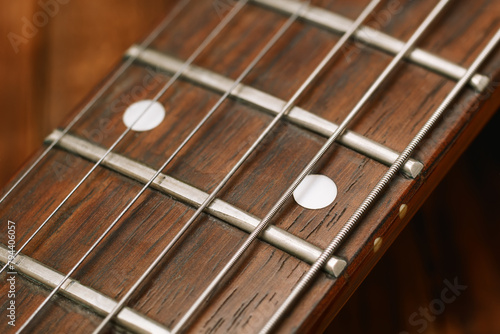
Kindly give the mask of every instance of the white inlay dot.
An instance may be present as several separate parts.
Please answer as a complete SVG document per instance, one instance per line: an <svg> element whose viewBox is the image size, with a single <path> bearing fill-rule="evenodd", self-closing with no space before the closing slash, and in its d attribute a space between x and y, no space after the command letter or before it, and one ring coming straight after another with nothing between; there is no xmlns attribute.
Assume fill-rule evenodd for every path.
<svg viewBox="0 0 500 334"><path fill-rule="evenodd" d="M293 193L293 196L296 202L301 206L308 209L321 209L331 204L335 199L337 195L337 187L333 180L324 175L319 175L313 174L305 177Z"/></svg>
<svg viewBox="0 0 500 334"><path fill-rule="evenodd" d="M143 101L136 102L130 105L126 110L123 116L123 120L124 124L128 127L132 126L132 130L137 131L148 131L158 126L163 120L165 116L165 110L162 104L159 103L152 100L141 100ZM134 123L138 118L139 120L134 124ZM148 110L145 112L146 108Z"/></svg>

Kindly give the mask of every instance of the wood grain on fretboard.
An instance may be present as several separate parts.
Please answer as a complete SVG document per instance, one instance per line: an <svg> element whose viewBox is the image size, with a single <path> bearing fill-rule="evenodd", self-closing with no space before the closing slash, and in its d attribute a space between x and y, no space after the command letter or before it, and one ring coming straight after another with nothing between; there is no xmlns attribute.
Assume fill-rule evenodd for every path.
<svg viewBox="0 0 500 334"><path fill-rule="evenodd" d="M500 58L497 53L480 71L492 77L495 91L484 92L489 98L479 100L471 88L465 91L457 102L464 107L451 110L414 156L425 164L423 174L415 180L399 177L338 252L350 264L339 280L322 274L279 330L283 331L323 329L402 229L457 157L487 121L499 104L497 87ZM119 299L195 210L154 190L148 190L102 245L72 277L114 299ZM142 290L128 305L168 327L172 327L234 252L248 234L204 214ZM263 242L258 241L192 325L193 332L252 332L260 328L308 267L305 263ZM63 273L67 272L143 185L105 168L99 168L23 253ZM286 188L325 141L323 137L283 120L219 196L224 200L258 217L263 217ZM402 150L450 90L455 82L413 64L404 63L350 128L397 151ZM206 192L212 190L271 119L269 115L248 105L230 99L164 172ZM320 247L324 248L385 171L387 167L342 146L336 146L321 162L316 171L329 176L338 184L339 195L334 205L321 210L306 210L290 202L273 221L276 225ZM22 243L90 168L93 163L57 148L0 206L0 219L16 221L18 242ZM387 53L352 43L297 104L338 124L392 59ZM129 134L115 151L157 169L221 95L180 79L161 99L167 110L167 119L151 132ZM308 23L297 22L243 83L286 100L338 39L338 35ZM496 0L469 1L461 0L454 3L429 35L419 43L420 47L467 67L498 28L500 7ZM287 16L249 4L194 64L235 79ZM170 77L135 63L74 128L71 133L108 148L125 128L120 117L130 101L151 98ZM211 1L195 1L151 46L155 49L185 60L220 19ZM394 1L387 1L368 24L405 41L436 3L425 1L400 1L401 11L394 11ZM96 326L100 317L63 298L56 298L36 322L37 331L87 332ZM21 277L18 282L18 322L22 323L47 294L46 290ZM355 19L367 1L312 1L316 5ZM410 211L402 221L398 217L399 206L407 203ZM373 253L373 239L383 237L382 248ZM6 230L1 230L1 240L5 240ZM2 285L0 296L6 296Z"/></svg>

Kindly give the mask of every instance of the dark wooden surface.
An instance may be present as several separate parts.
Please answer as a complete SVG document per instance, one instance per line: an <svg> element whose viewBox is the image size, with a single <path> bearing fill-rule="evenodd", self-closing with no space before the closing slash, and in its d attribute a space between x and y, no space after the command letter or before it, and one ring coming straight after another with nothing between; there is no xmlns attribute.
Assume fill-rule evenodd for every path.
<svg viewBox="0 0 500 334"><path fill-rule="evenodd" d="M413 182L400 176L338 253L351 263L345 275L335 280L322 275L282 327L282 332L322 330L359 284L474 136L488 120L498 105L498 97L480 101L473 109L474 93L468 89L459 99L465 108L457 108L446 117L414 156L427 164L423 175ZM195 210L151 190L140 199L99 249L73 276L79 281L118 299ZM148 316L169 326L175 323L243 240L246 234L208 216L203 216L189 233L130 305ZM258 242L191 327L194 332L251 332L259 328L309 266L264 243ZM23 253L66 273L142 185L100 167ZM321 146L325 139L283 121L221 194L222 198L262 218L294 177ZM402 150L454 83L414 65L404 64L353 125L353 129L394 149ZM169 174L207 191L212 190L270 120L270 116L234 101L228 101L179 157L165 170ZM340 190L336 204L321 210L309 211L290 202L274 221L279 226L321 247L325 246L385 171L385 167L345 148L338 146L322 160L317 172L333 177ZM17 221L19 243L27 238L91 166L90 162L55 149L44 162L0 207L0 219ZM219 96L185 82L178 82L159 100L167 107L167 119L151 132L130 134L115 151L154 167L158 167ZM339 37L298 21L245 82L286 100ZM356 49L350 45L352 58L340 57L298 104L334 122L341 120L392 58L369 48ZM498 28L499 2L483 0L475 2L458 1L420 46L467 66ZM234 78L284 20L281 15L250 5L227 30L195 63ZM107 148L125 128L121 121L121 114L128 104L124 102L138 86L142 91L132 99L151 98L169 76L158 72L146 87L142 79L152 71L135 64L71 132ZM208 0L190 5L189 13L175 21L178 33L165 32L154 44L154 48L185 59L220 19ZM36 324L38 331L87 332L97 324L99 318L61 298L56 298ZM391 18L382 30L405 40L432 7L434 1L402 2L404 10ZM19 323L23 322L47 291L21 279L19 286ZM368 1L335 2L319 1L314 3L354 18ZM494 76L496 82L500 59L497 53L481 71ZM401 222L397 217L397 211L402 202L409 205L409 215ZM372 244L376 236L385 239L381 251L374 255Z"/></svg>

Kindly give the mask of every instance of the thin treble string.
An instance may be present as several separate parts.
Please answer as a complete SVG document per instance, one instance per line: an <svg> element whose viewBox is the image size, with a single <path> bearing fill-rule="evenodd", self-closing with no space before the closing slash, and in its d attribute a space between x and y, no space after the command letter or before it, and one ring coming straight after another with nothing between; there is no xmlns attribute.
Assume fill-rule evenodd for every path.
<svg viewBox="0 0 500 334"><path fill-rule="evenodd" d="M0 204L8 197L11 192L15 189L49 152L52 148L58 144L61 139L86 113L104 93L125 71L151 42L161 33L191 0L183 0L175 6L172 10L158 26L139 46L139 52L132 57L128 58L106 82L93 97L63 130L60 137L59 137L48 146L36 160L23 174L0 200Z"/></svg>
<svg viewBox="0 0 500 334"><path fill-rule="evenodd" d="M219 34L228 23L232 20L248 1L249 0L242 0L235 5L229 14L227 14L221 22L211 32L198 47L188 59L160 91L156 95L149 105L125 131L121 135L106 152L86 175L65 199L64 202L65 202L97 167L132 128L147 111L184 72L201 53ZM43 308L57 291L59 290L63 283L70 276L68 275L61 281L39 306L30 316L27 320L16 333L22 332ZM50 218L64 203L61 203L47 219L28 240L22 247L23 249L26 245L46 223ZM21 250L21 249L15 254L17 255Z"/></svg>
<svg viewBox="0 0 500 334"><path fill-rule="evenodd" d="M305 8L305 4L299 7L298 11L291 16L280 28L267 43L259 53L251 62L233 84L218 101L204 119L209 117L238 86L241 82L248 74L286 32L296 20L301 13L302 9ZM93 333L96 334L100 333L105 327L119 312L125 305L126 303L133 294L138 286L142 283L142 276L127 293L122 298L94 331ZM175 156L171 156L167 161L157 172L150 181L143 189L144 191L149 185ZM149 274L150 270L148 269L143 274L144 279ZM118 219L129 209L127 207ZM151 270L153 270L155 266L150 266ZM181 149L183 145L182 146L175 152L177 152ZM199 126L201 126L204 122L203 120ZM137 197L143 192L141 191Z"/></svg>
<svg viewBox="0 0 500 334"><path fill-rule="evenodd" d="M383 191L409 158L416 148L432 129L451 103L468 83L484 61L498 45L500 41L500 30L498 30L494 37L493 37L459 82L455 86L442 103L433 114L391 166L356 211L349 219L329 245L323 252L318 259L309 270L297 284L291 293L262 330L260 334L270 333L272 329L276 326L301 294L306 290L338 247L371 206L379 197Z"/></svg>
<svg viewBox="0 0 500 334"><path fill-rule="evenodd" d="M245 243L241 246L237 252L212 281L209 285L197 299L179 321L172 330L172 333L176 333L180 331L189 320L210 297L218 286L224 277L243 254L250 244L267 225L267 221L263 220L249 236ZM299 91L302 93L322 72L344 45L352 36L380 2L380 0L372 0L366 7L341 38L334 46L315 69L304 83ZM302 94L296 94L295 100Z"/></svg>
<svg viewBox="0 0 500 334"><path fill-rule="evenodd" d="M22 176L6 194L2 199L2 202L14 189L33 169L63 137L103 94L114 83L148 46L173 20L191 0L184 0L177 5L176 5L172 11L160 24L139 46L139 52L126 60L115 73L97 93L82 110L68 125L57 139L50 144L50 145L27 171ZM51 218L76 190L87 178L106 156L108 152L106 153L77 185L45 220L20 248L19 247L14 255L0 270L0 274L7 268L39 232ZM127 133L135 124L140 118L139 116L127 130ZM115 143L115 147L124 135L123 133L122 135ZM143 113L148 110L146 109Z"/></svg>

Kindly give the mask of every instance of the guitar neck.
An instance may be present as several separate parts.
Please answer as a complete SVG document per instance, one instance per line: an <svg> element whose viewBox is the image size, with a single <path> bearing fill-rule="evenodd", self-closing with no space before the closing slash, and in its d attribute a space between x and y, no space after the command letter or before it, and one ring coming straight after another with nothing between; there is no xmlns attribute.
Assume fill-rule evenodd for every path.
<svg viewBox="0 0 500 334"><path fill-rule="evenodd" d="M354 215L382 177L460 81L497 32L500 9L496 0L469 1L459 0L444 8L414 47L407 42L436 5L435 1L382 2L372 9L360 28L355 30L356 18L365 8L367 1L314 1L309 5L293 0L258 0L250 2L218 1L182 1L146 40L130 47L113 73L106 79L68 121L46 138L44 146L5 189L0 206L0 218L15 228L0 230L0 261L7 265L2 279L13 278L13 283L2 286L1 307L6 310L13 300L7 290L15 288L15 327L4 321L0 326L7 333L27 323L25 331L54 332L93 331L122 299L124 304L105 330L118 331L118 325L132 332L254 333L262 329L325 250ZM284 333L322 331L352 294L456 160L500 105L499 80L500 54L495 48L464 86L378 198L326 259L321 269L273 330ZM332 144L311 171L332 180L336 188L336 197L309 190L314 208L307 207L297 196L283 197L327 142ZM263 230L224 276L218 276L257 227ZM394 63L391 74L381 74ZM344 121L359 108L350 123ZM135 120L148 113L148 121ZM324 61L338 45L330 61ZM313 76L323 60L326 64ZM36 309L46 300L41 312Z"/></svg>

